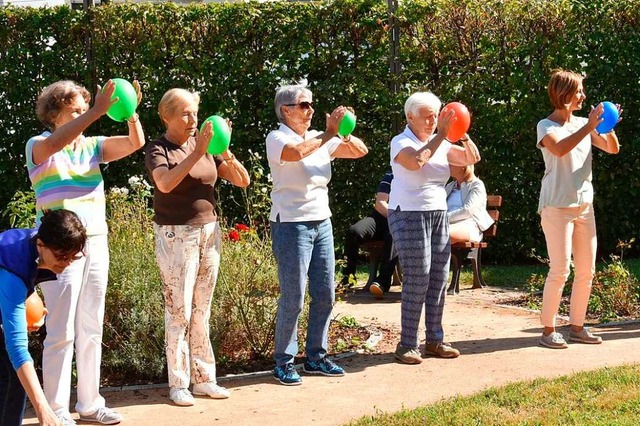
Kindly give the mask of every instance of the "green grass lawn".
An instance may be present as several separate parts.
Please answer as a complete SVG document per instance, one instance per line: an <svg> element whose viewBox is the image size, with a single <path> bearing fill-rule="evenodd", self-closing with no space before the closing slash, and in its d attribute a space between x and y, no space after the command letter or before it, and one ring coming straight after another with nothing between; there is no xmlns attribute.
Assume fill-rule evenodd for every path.
<svg viewBox="0 0 640 426"><path fill-rule="evenodd" d="M536 265L489 265L483 266L483 277L486 283L491 286L510 288L525 289L527 281L531 276L536 274L546 277L548 270L548 266L543 264ZM640 259L624 259L624 263L631 273L637 277L640 277ZM470 266L464 266L461 275L461 284L466 285L471 285L473 281L473 277ZM596 266L598 270L602 269L606 264L605 262L599 262Z"/></svg>
<svg viewBox="0 0 640 426"><path fill-rule="evenodd" d="M483 265L483 277L486 283L491 286L520 289L525 290L528 279L533 275L537 274L546 277L548 270L548 266L544 264L539 264L535 265ZM624 263L632 274L640 278L640 259L624 259ZM473 277L470 265L466 264L462 270L460 281L463 286L471 285L473 281ZM357 282L361 284L366 283L368 276L368 270L367 265L359 265L356 275ZM605 266L606 262L599 262L596 269L601 269ZM339 271L336 275L336 280L338 283L342 276Z"/></svg>
<svg viewBox="0 0 640 426"><path fill-rule="evenodd" d="M552 380L539 379L532 381L514 383L501 388L493 388L469 397L459 397L432 405L412 410L406 410L393 414L364 417L348 425L353 426L377 425L382 426L421 425L611 425L638 425L640 421L640 365L633 365L580 373Z"/></svg>

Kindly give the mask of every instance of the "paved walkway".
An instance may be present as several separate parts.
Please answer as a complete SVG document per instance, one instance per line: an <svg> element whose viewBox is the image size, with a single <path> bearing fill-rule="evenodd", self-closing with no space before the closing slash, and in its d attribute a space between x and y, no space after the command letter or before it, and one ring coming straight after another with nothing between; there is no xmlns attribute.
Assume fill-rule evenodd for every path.
<svg viewBox="0 0 640 426"><path fill-rule="evenodd" d="M362 416L420 406L454 396L471 394L493 386L500 386L510 382L543 377L549 378L581 371L638 362L640 358L640 325L636 323L596 328L605 341L599 346L572 344L565 350L550 350L538 346L540 328L537 314L520 309L495 305L497 293L491 290L463 290L461 294L447 299L444 322L446 337L463 355L453 360L429 358L419 365L402 365L395 362L391 352L397 343L400 315L400 296L395 289L383 302L374 302L367 294L357 293L336 304L335 313L353 316L364 324L372 324L393 332L378 348L378 353L357 355L340 361L349 374L341 378L305 376L302 386L290 387L281 386L270 376L231 380L221 383L232 391L229 400L212 400L199 397L195 406L186 408L170 405L167 388L104 393L109 405L119 410L127 419L122 425L152 426L175 425L340 425ZM32 416L25 424L36 424Z"/></svg>

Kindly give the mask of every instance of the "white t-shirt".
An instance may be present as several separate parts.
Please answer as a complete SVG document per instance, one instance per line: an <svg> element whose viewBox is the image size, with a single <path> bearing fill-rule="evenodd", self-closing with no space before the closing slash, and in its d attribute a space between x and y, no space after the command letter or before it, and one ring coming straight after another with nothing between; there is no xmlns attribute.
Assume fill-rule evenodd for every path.
<svg viewBox="0 0 640 426"><path fill-rule="evenodd" d="M279 129L270 132L266 139L266 145L267 157L273 181L273 189L271 193L272 205L270 220L276 222L278 215L281 222L299 222L324 220L332 216L329 206L327 186L331 178L331 156L342 141L335 136L311 154L299 161L289 162L281 160L283 148L288 144L292 143L299 144L322 133L311 129L302 137L282 123Z"/></svg>
<svg viewBox="0 0 640 426"><path fill-rule="evenodd" d="M447 210L445 185L450 177L449 165L447 155L452 146L449 142L443 141L427 163L417 171L409 171L394 160L401 150L407 147L412 147L417 150L427 143L419 140L407 126L404 132L392 139L390 150L391 166L394 177L392 182L389 203L389 209L394 210L399 206L402 211L422 211ZM429 140L436 136L434 135Z"/></svg>
<svg viewBox="0 0 640 426"><path fill-rule="evenodd" d="M555 134L560 141L577 131L587 123L589 119L582 117L572 117L572 121L561 125L549 119L542 119L537 126L537 147L541 150L545 164L545 171L543 176L539 201L538 212L547 206L559 208L568 207L574 207L593 202L592 169L592 143L590 134L568 153L562 157L554 155L540 143L547 134Z"/></svg>

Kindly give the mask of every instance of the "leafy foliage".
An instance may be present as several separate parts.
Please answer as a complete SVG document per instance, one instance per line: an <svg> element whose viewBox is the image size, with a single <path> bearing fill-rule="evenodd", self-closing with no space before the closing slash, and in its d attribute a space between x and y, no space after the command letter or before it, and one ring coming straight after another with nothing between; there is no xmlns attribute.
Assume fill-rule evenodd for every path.
<svg viewBox="0 0 640 426"><path fill-rule="evenodd" d="M540 181L545 167L535 145L535 124L551 111L545 88L551 68L561 67L585 73L589 102L611 100L622 105L627 112L616 130L623 145L620 156L594 154L594 178L600 249L605 256L615 250L616 241L638 235L637 206L627 201L640 197L640 186L627 178L627 170L638 170L640 159L637 137L640 121L631 117L639 108L640 30L639 0L540 0L403 0L394 16L400 30L399 75L389 73L390 24L386 3L372 0L338 0L330 2L291 3L287 2L204 4L114 4L93 8L88 14L66 8L30 9L7 7L0 9L0 78L0 133L4 135L0 168L0 204L6 205L16 191L30 188L24 166L24 146L27 139L43 130L34 115L34 102L39 91L47 84L62 79L73 79L91 88L113 76L141 81L144 97L139 113L149 140L164 132L156 111L161 95L172 86L194 89L201 93L201 119L216 112L235 121L232 149L243 162L251 158L249 151L259 154L265 171L264 142L267 133L277 125L273 105L274 89L280 84L307 77L318 107L313 128L324 128L324 114L340 103L353 106L359 118L356 132L370 147L370 155L357 161L335 161L330 194L337 242L349 225L370 209L377 182L389 166L388 142L403 126L402 105L408 94L417 90L431 89L445 102L462 101L473 114L471 134L480 147L483 159L476 169L490 192L504 196L499 234L484 260L506 263L526 259L532 248L543 254L544 241L536 212ZM108 166L105 175L108 186L125 184L130 175L144 173L141 152ZM224 203L224 199L242 199L241 190L220 186L226 218L250 224L240 203ZM101 119L88 130L90 134L122 134L127 130L123 124ZM91 54L84 52L86 39L91 39Z"/></svg>

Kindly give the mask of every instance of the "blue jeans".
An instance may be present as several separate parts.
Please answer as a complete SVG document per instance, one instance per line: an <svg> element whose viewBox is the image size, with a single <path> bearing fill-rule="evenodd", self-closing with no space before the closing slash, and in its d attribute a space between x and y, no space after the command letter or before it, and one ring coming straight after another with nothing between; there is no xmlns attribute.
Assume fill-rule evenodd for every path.
<svg viewBox="0 0 640 426"><path fill-rule="evenodd" d="M311 298L305 351L308 359L312 361L318 361L326 356L328 344L328 331L335 295L334 271L335 266L334 244L331 219L321 221L299 222L271 222L272 244L275 257L277 261L280 291L276 328L274 357L278 366L282 366L293 361L298 351L298 340L297 336L298 318L303 308L307 276L309 280L309 293Z"/></svg>
<svg viewBox="0 0 640 426"><path fill-rule="evenodd" d="M0 425L5 426L21 426L26 403L26 394L10 361L6 350L4 334L0 327Z"/></svg>

